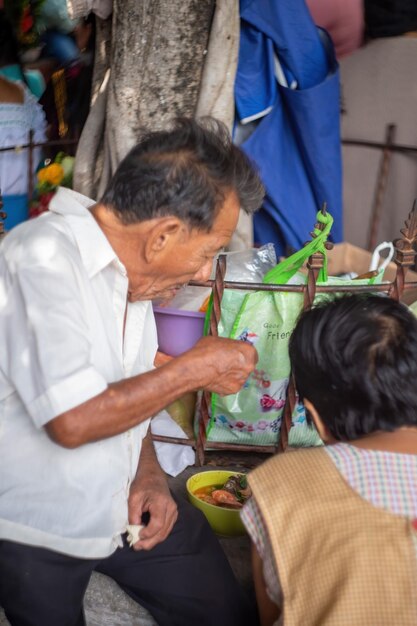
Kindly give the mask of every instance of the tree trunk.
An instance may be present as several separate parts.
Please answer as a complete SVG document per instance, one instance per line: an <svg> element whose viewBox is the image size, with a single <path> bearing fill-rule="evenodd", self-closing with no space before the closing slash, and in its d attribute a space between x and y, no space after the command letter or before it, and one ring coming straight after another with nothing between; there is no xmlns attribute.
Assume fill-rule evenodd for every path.
<svg viewBox="0 0 417 626"><path fill-rule="evenodd" d="M192 116L195 111L214 7L214 0L115 0L111 32L105 21L97 19L96 61L93 82L92 109L82 134L77 153L75 183L78 190L93 197L101 195L118 164L146 129L161 129L167 126L172 119L179 116ZM110 56L105 57L109 49L108 39L111 34ZM102 147L100 139L104 130L104 141ZM110 66L110 74L106 75L106 68Z"/></svg>
<svg viewBox="0 0 417 626"><path fill-rule="evenodd" d="M106 138L112 172L126 153L137 141L144 129L164 129L176 116L192 116L195 110L215 0L126 0L117 0L115 5L113 41L111 61L111 72L107 110Z"/></svg>
<svg viewBox="0 0 417 626"><path fill-rule="evenodd" d="M87 196L99 198L120 161L146 130L156 130L166 128L174 118L179 116L212 115L223 121L231 129L234 111L233 89L237 63L239 32L238 0L184 0L115 0L113 12L110 47L108 42L110 36L109 21L97 20L96 56L91 110L79 143L74 177L76 189ZM238 243L236 247L246 247L251 241L249 232L243 234L244 243ZM244 222L243 230L248 232L248 224Z"/></svg>

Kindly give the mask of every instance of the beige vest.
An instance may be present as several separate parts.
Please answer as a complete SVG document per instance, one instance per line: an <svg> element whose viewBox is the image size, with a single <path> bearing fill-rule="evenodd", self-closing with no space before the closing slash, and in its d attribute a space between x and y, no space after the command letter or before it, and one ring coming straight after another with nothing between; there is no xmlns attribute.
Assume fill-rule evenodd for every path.
<svg viewBox="0 0 417 626"><path fill-rule="evenodd" d="M309 449L276 456L259 467L249 475L249 481L266 524L284 597L284 626L417 626L417 564L413 542L414 530L410 520L375 507L363 499L347 484L324 449Z"/></svg>

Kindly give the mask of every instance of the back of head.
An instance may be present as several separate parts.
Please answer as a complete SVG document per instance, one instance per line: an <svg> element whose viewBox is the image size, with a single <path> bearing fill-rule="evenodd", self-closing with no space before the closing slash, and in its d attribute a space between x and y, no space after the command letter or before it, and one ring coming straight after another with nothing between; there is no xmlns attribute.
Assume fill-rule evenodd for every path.
<svg viewBox="0 0 417 626"><path fill-rule="evenodd" d="M312 403L326 426L336 440L349 441L377 431L392 431L402 426L417 426L417 320L407 307L387 297L351 295L339 298L313 308L303 314L297 324L290 341L290 357L296 384L300 397L307 399Z"/></svg>
<svg viewBox="0 0 417 626"><path fill-rule="evenodd" d="M242 208L249 214L259 208L263 198L264 190L258 175L245 154L233 144L225 125L211 118L205 118L199 121L188 119L180 119L175 122L172 129L150 133L144 136L138 145L132 149L119 165L100 202L114 211L122 223L129 224L169 215L177 216L191 227L201 230L210 230L228 192L235 192Z"/></svg>

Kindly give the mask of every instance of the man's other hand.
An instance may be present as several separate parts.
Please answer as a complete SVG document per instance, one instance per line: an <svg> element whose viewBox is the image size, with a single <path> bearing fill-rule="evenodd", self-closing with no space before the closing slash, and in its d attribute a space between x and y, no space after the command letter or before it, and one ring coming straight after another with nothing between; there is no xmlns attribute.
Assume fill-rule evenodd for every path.
<svg viewBox="0 0 417 626"><path fill-rule="evenodd" d="M149 514L149 523L141 530L139 541L134 544L133 549L138 550L142 549L149 550L159 543L165 540L171 531L177 518L177 506L170 493L166 480L161 474L155 477L149 476L144 478L136 477L131 486L128 504L129 512L129 523L134 524L142 524L142 514Z"/></svg>

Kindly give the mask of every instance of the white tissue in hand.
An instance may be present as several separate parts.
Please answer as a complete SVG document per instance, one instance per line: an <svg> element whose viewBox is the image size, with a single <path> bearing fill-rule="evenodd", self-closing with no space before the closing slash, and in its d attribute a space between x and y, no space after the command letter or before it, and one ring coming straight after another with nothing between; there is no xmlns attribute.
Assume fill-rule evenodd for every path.
<svg viewBox="0 0 417 626"><path fill-rule="evenodd" d="M144 526L142 525L128 525L126 526L127 536L127 541L130 547L134 547L133 546L140 538L140 532Z"/></svg>

